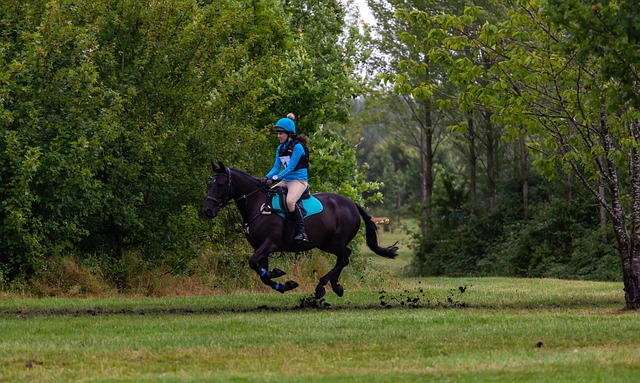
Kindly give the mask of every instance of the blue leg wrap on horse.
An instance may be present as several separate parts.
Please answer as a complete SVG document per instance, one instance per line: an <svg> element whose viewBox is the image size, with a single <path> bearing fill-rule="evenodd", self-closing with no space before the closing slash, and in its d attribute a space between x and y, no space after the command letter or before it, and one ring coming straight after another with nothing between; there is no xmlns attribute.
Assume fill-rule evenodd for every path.
<svg viewBox="0 0 640 383"><path fill-rule="evenodd" d="M275 290L279 290L280 286L280 284L281 283L277 282L274 288Z"/></svg>
<svg viewBox="0 0 640 383"><path fill-rule="evenodd" d="M268 272L266 269L262 269L262 273L260 275L261 277L266 275L267 271Z"/></svg>

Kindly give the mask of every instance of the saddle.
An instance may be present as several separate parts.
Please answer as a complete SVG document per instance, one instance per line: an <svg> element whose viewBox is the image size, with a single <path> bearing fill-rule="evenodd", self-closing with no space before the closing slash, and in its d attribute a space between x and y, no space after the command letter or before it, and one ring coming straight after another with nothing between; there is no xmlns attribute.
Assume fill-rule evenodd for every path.
<svg viewBox="0 0 640 383"><path fill-rule="evenodd" d="M286 210L286 197L288 190L286 187L279 186L271 189L267 195L267 199L260 209L261 213L266 215L275 213L286 220L288 213ZM297 204L301 210L304 218L322 212L323 208L322 203L314 196L310 193L308 185Z"/></svg>

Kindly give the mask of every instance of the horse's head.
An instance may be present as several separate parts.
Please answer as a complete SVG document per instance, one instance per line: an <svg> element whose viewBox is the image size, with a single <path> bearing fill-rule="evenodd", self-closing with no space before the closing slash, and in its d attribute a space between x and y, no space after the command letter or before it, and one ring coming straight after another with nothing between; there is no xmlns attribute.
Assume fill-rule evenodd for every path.
<svg viewBox="0 0 640 383"><path fill-rule="evenodd" d="M217 215L221 208L228 204L232 197L231 174L231 170L223 165L221 161L218 166L212 165L214 175L210 182L209 188L209 194L206 199L203 207L203 211L206 217L213 218Z"/></svg>

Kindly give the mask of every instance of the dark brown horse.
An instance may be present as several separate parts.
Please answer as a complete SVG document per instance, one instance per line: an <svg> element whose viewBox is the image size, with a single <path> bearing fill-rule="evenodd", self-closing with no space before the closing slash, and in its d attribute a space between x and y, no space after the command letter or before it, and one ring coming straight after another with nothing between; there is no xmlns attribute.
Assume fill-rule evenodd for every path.
<svg viewBox="0 0 640 383"><path fill-rule="evenodd" d="M297 288L299 283L291 280L281 283L272 280L286 274L277 268L269 271L269 254L276 252L300 252L315 248L337 255L336 266L320 279L315 291L316 299L325 295L325 285L330 281L333 291L339 296L343 296L344 289L338 282L341 271L348 264L351 251L347 246L357 233L360 226L360 219L364 219L366 230L366 242L369 248L378 255L388 258L395 258L397 254L397 246L392 246L385 248L380 247L377 242L376 226L363 208L344 196L332 193L318 193L313 195L324 205L322 212L305 218L305 228L310 241L300 244L293 241L294 230L285 230L290 223L276 214L265 215L261 213L261 207L267 200L268 189L261 181L242 171L226 167L221 163L217 166L213 165L214 175L210 183L210 191L203 208L204 214L209 218L214 218L222 207L234 200L243 219L246 237L254 249L254 253L248 264L260 277L263 283L282 293Z"/></svg>

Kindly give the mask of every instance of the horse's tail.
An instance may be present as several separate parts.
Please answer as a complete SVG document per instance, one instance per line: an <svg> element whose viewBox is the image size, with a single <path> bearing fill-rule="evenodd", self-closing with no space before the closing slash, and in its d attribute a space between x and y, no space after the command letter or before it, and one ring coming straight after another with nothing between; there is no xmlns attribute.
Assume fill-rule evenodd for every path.
<svg viewBox="0 0 640 383"><path fill-rule="evenodd" d="M365 223L366 231L366 242L368 247L376 254L383 257L392 259L397 257L397 253L398 247L396 246L397 242L393 245L385 248L383 248L378 245L377 234L377 227L370 216L366 212L362 206L356 204L360 214L363 219Z"/></svg>

